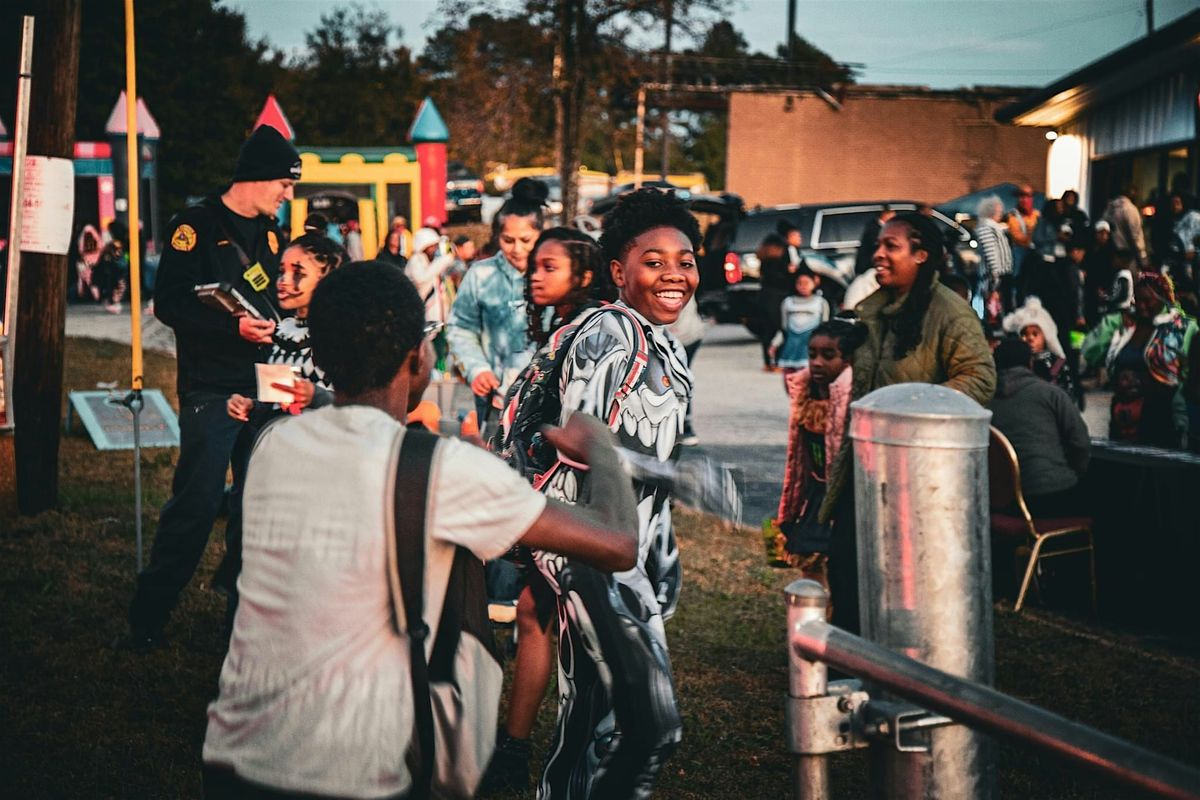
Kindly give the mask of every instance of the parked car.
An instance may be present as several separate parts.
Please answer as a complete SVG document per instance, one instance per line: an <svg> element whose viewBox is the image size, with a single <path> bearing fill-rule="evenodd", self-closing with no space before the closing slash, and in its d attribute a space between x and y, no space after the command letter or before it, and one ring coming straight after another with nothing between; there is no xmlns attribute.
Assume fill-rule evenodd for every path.
<svg viewBox="0 0 1200 800"><path fill-rule="evenodd" d="M761 324L762 310L759 298L761 266L756 251L768 234L777 231L783 222L796 227L805 239L801 252L810 268L822 277L822 292L834 307L839 306L848 284L855 278L854 265L861 238L867 223L878 215L885 202L896 211L913 211L918 205L911 201L882 201L876 202L780 206L752 210L746 213L734 230L722 259L724 286L712 281L702 288L700 299L701 312L721 322L740 322L756 332ZM935 209L933 215L947 239L956 271L973 275L978 265L977 244L969 230Z"/></svg>
<svg viewBox="0 0 1200 800"><path fill-rule="evenodd" d="M446 198L445 207L449 222L477 222L481 221L484 184L481 178L460 162L452 161L447 164Z"/></svg>

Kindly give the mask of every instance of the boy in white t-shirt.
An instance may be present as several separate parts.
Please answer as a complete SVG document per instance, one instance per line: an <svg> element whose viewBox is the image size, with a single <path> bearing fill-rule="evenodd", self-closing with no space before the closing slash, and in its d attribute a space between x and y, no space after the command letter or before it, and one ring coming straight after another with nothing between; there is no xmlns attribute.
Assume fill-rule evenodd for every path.
<svg viewBox="0 0 1200 800"><path fill-rule="evenodd" d="M251 457L244 498L243 569L238 583L241 598L216 700L210 705L203 754L206 797L324 795L351 798L400 798L413 786L407 760L414 724L408 641L392 629L386 557L396 438L404 435L403 421L428 385L433 362L423 304L411 282L392 266L371 262L345 266L322 281L310 306L309 323L314 359L336 387L334 405L265 428ZM588 462L596 504L572 507L545 498L493 454L456 440L439 440L431 466L426 523L425 620L434 642L455 546L465 546L481 559L496 558L516 542L582 559L603 570L622 571L635 566L637 517L632 491L602 424L579 414L565 428L548 430L546 436L567 457ZM480 739L494 737L494 726L477 732Z"/></svg>

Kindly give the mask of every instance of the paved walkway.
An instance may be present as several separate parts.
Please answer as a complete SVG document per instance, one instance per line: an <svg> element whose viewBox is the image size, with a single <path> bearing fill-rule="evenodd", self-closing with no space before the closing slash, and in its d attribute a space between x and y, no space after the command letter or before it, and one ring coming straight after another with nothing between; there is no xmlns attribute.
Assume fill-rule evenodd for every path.
<svg viewBox="0 0 1200 800"><path fill-rule="evenodd" d="M701 441L700 450L711 457L735 466L740 472L743 490L744 522L757 528L765 517L773 517L777 509L785 461L789 405L780 374L761 372L761 351L757 341L742 326L718 325L710 328L693 366L697 382L694 416L696 429ZM1088 392L1084 419L1093 438L1104 438L1107 434L1110 392Z"/></svg>
<svg viewBox="0 0 1200 800"><path fill-rule="evenodd" d="M106 311L103 306L86 304L68 304L65 329L66 336L117 341L128 344L132 340L131 317L127 304L121 314L113 314ZM142 318L142 337L144 349L174 354L175 342L173 331L151 315L143 313Z"/></svg>

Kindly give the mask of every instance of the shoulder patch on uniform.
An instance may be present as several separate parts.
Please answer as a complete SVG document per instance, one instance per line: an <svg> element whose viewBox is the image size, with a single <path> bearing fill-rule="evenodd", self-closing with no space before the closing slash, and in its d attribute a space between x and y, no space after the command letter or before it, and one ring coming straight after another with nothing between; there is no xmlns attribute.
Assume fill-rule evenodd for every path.
<svg viewBox="0 0 1200 800"><path fill-rule="evenodd" d="M197 235L195 230L191 225L185 224L181 224L176 229L171 238L170 242L173 249L184 252L189 252L194 248L197 242Z"/></svg>
<svg viewBox="0 0 1200 800"><path fill-rule="evenodd" d="M279 250L279 242L277 234L272 230L268 230L266 233L266 238L268 246L272 254L278 254Z"/></svg>

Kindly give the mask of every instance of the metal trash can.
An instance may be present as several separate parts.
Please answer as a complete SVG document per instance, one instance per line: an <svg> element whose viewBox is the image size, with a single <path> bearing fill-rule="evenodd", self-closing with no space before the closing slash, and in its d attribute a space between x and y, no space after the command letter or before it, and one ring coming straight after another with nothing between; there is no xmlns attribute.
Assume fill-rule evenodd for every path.
<svg viewBox="0 0 1200 800"><path fill-rule="evenodd" d="M990 412L956 390L925 384L898 384L875 391L852 405L850 433L853 443L861 625L863 637L941 670L989 685L994 681L993 634L987 459ZM924 731L916 726L906 734L899 723L892 748L875 748L873 785L880 796L946 800L994 797L994 755L991 740L960 725ZM904 746L929 750L901 752Z"/></svg>

